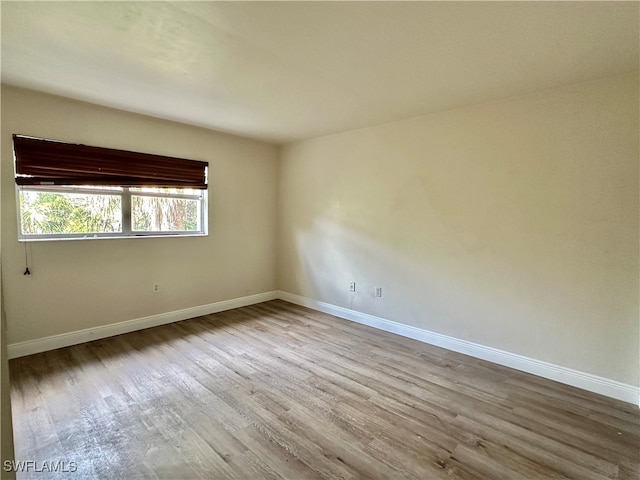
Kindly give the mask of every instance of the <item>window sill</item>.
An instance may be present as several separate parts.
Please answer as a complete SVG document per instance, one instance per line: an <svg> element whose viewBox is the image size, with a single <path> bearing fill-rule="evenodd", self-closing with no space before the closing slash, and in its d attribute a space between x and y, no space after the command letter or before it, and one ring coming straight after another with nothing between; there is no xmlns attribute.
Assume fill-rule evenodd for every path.
<svg viewBox="0 0 640 480"><path fill-rule="evenodd" d="M207 237L209 233L192 233L186 234L182 233L174 234L163 234L152 233L148 234L116 235L94 235L66 237L48 236L28 238L18 238L19 243L40 242L47 242L52 241L56 242L65 241L92 240L105 240L128 239L151 238L182 238L203 237Z"/></svg>

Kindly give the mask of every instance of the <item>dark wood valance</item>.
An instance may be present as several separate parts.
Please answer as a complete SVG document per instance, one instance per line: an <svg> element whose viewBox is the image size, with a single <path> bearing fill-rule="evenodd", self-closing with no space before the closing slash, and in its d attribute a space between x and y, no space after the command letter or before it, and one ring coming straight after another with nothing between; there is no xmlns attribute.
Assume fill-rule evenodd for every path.
<svg viewBox="0 0 640 480"><path fill-rule="evenodd" d="M107 148L60 142L14 134L13 138L16 167L16 183L20 185L81 185L104 186L148 186L207 189L207 162Z"/></svg>

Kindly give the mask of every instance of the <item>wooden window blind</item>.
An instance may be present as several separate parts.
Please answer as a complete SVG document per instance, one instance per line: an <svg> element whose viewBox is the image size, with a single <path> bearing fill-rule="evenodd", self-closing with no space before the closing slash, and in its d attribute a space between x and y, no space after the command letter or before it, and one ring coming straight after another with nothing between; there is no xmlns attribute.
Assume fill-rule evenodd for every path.
<svg viewBox="0 0 640 480"><path fill-rule="evenodd" d="M13 138L16 167L16 183L20 185L81 185L104 186L145 186L207 189L207 162L106 148L61 142L13 134Z"/></svg>

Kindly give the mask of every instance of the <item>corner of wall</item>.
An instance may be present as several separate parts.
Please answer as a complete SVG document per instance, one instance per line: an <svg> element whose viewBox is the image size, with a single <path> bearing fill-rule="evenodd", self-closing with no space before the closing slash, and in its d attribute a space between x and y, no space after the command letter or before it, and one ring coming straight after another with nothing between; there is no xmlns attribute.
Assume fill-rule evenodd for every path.
<svg viewBox="0 0 640 480"><path fill-rule="evenodd" d="M281 289L281 274L282 270L281 259L282 261L281 245L282 231L281 233L282 221L282 192L281 188L282 182L282 173L283 153L285 146L283 143L276 146L276 189L275 222L275 248L273 253L275 261L275 275L276 279L275 286L276 290Z"/></svg>

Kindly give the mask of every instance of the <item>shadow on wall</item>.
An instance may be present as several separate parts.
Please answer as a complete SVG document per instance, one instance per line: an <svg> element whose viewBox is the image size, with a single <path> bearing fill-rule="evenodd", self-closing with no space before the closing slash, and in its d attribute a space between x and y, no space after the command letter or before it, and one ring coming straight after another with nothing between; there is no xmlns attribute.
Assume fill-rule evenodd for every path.
<svg viewBox="0 0 640 480"><path fill-rule="evenodd" d="M305 296L383 318L477 342L491 323L501 322L501 335L512 340L522 334L522 341L535 342L536 332L519 332L507 318L500 318L511 310L534 311L537 319L543 313L522 283L522 275L505 259L502 271L497 271L486 253L481 250L467 253L461 245L441 245L444 254L439 254L426 238L422 252L411 251L404 245L390 245L377 242L371 237L328 220L317 220L309 231L296 231L295 236L295 250L302 275L299 284ZM383 287L383 298L375 298L375 287ZM468 316L473 316L475 329L464 322ZM349 292L349 283L356 281L356 292ZM491 338L495 340L495 330Z"/></svg>

